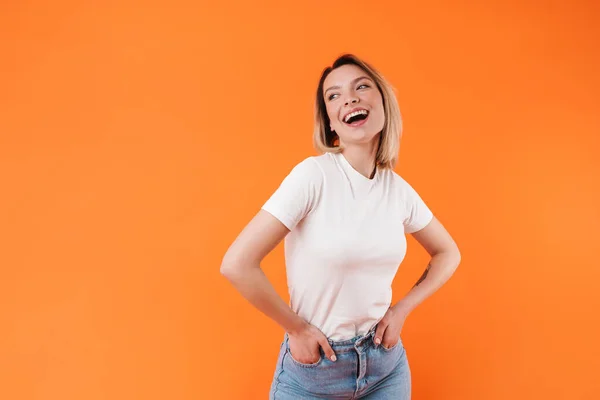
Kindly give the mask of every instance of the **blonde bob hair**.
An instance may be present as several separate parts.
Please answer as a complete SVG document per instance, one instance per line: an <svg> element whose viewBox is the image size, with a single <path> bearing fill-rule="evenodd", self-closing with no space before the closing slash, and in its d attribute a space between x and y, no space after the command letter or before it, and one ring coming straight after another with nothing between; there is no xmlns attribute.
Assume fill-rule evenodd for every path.
<svg viewBox="0 0 600 400"><path fill-rule="evenodd" d="M354 65L362 69L375 83L382 97L384 110L385 120L381 133L375 163L381 168L393 169L396 165L398 158L400 140L402 129L402 121L398 103L395 95L393 86L373 67L353 54L343 54L335 60L331 66L325 68L321 75L316 95L313 141L316 150L323 153L327 152L338 153L344 149L339 145L338 135L330 129L330 120L327 113L323 91L324 80L335 69L344 65Z"/></svg>

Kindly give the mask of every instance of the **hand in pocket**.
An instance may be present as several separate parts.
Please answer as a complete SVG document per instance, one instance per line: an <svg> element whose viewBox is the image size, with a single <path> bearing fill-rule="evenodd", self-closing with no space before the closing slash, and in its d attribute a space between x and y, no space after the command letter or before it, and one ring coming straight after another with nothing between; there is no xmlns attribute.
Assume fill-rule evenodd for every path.
<svg viewBox="0 0 600 400"><path fill-rule="evenodd" d="M307 364L313 364L318 362L321 358L320 351L322 347L326 357L334 361L336 360L335 354L326 337L319 329L312 325L307 325L307 328L296 333L288 333L288 342L290 353L293 359L300 363Z"/></svg>
<svg viewBox="0 0 600 400"><path fill-rule="evenodd" d="M376 345L380 345L384 347L384 349L390 349L397 345L400 339L400 336L407 314L392 307L390 307L384 316L377 325L376 331L374 337L374 341Z"/></svg>

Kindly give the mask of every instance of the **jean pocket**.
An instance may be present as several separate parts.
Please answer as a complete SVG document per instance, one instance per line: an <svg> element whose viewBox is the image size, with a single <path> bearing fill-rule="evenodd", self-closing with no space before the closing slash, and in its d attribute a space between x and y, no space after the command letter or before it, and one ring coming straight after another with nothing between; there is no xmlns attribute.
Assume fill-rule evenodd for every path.
<svg viewBox="0 0 600 400"><path fill-rule="evenodd" d="M286 342L286 352L293 364L305 368L314 368L321 364L323 357L321 354L319 355L319 359L316 362L312 363L304 363L300 362L295 359L294 358L291 352L289 347L289 343ZM320 349L319 353L321 353Z"/></svg>
<svg viewBox="0 0 600 400"><path fill-rule="evenodd" d="M382 345L378 346L385 352L391 352L398 348L402 346L402 340L399 338L396 344L393 346L389 348L386 348Z"/></svg>

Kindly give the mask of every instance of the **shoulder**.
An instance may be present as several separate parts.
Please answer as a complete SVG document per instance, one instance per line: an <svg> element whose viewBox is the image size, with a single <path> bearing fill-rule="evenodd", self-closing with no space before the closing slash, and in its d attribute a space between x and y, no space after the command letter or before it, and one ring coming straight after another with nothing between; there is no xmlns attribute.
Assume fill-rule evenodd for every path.
<svg viewBox="0 0 600 400"><path fill-rule="evenodd" d="M394 187L402 196L407 197L411 197L417 194L413 186L403 176L396 172L392 170L390 170L391 181Z"/></svg>
<svg viewBox="0 0 600 400"><path fill-rule="evenodd" d="M410 186L406 179L398 173L396 171L389 169L390 180L394 186L401 190L406 190L406 188Z"/></svg>
<svg viewBox="0 0 600 400"><path fill-rule="evenodd" d="M300 177L315 178L322 177L323 171L321 156L310 156L303 159L296 164L292 169L292 173Z"/></svg>
<svg viewBox="0 0 600 400"><path fill-rule="evenodd" d="M320 155L306 157L295 165L293 169L296 173L311 177L317 179L321 179L336 165L334 157L331 153L325 153Z"/></svg>
<svg viewBox="0 0 600 400"><path fill-rule="evenodd" d="M317 188L321 186L324 181L324 168L323 168L321 156L309 156L296 163L291 169L285 178L285 183L303 186L309 186Z"/></svg>

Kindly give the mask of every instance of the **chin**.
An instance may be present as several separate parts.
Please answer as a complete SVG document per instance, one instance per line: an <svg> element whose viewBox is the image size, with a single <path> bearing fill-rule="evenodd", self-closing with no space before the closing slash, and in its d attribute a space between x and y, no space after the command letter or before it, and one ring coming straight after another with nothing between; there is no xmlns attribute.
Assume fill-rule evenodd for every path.
<svg viewBox="0 0 600 400"><path fill-rule="evenodd" d="M378 135L377 133L373 134L374 133L367 133L357 130L354 132L352 132L348 134L344 135L345 140L343 140L344 142L349 143L363 144L368 143L375 139Z"/></svg>

